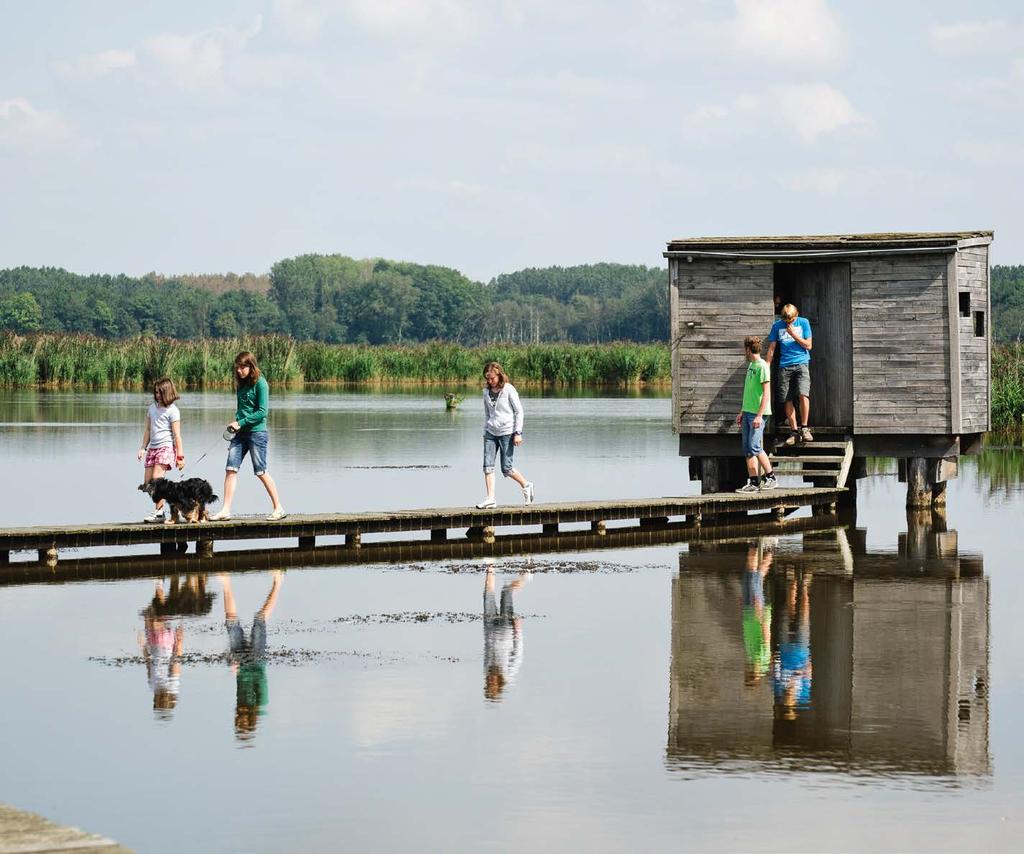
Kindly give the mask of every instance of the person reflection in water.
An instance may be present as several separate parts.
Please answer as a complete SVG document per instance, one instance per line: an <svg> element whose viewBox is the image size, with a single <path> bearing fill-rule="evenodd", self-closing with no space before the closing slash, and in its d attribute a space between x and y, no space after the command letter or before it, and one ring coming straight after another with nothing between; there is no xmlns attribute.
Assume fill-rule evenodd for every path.
<svg viewBox="0 0 1024 854"><path fill-rule="evenodd" d="M771 667L771 628L772 610L771 605L766 603L764 589L766 577L772 565L774 544L773 538L764 538L759 541L750 543L747 551L745 571L743 577L743 602L742 625L745 654L745 685L752 687L758 684Z"/></svg>
<svg viewBox="0 0 1024 854"><path fill-rule="evenodd" d="M513 614L513 592L521 588L530 576L530 572L523 572L514 580L502 587L499 606L495 599L494 563L488 563L486 569L483 603L485 698L490 701L500 701L505 688L514 681L522 662L523 648L522 619Z"/></svg>
<svg viewBox="0 0 1024 854"><path fill-rule="evenodd" d="M153 697L153 712L159 719L170 720L177 704L180 690L181 660L183 649L184 634L182 626L173 629L170 622L163 614L160 607L164 600L162 582L158 581L152 603L143 611L144 631L139 636L139 642L147 672L147 678Z"/></svg>
<svg viewBox="0 0 1024 854"><path fill-rule="evenodd" d="M238 619L235 601L229 576L221 574L220 579L222 585L226 628L228 639L228 661L236 677L236 704L234 725L236 738L240 741L249 741L254 737L259 717L263 714L268 701L268 691L266 671L266 624L276 605L283 573L278 569L272 573L272 586L262 607L256 612L248 639Z"/></svg>
<svg viewBox="0 0 1024 854"><path fill-rule="evenodd" d="M795 720L799 709L809 707L811 701L812 671L810 640L810 621L809 590L813 577L810 571L798 575L790 569L786 575L786 600L781 619L779 648L773 663L775 703L776 716L784 720Z"/></svg>

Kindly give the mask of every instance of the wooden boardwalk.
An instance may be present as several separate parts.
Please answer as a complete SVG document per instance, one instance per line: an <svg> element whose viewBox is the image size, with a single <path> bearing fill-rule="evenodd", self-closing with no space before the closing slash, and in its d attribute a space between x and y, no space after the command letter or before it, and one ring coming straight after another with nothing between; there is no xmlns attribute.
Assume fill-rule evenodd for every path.
<svg viewBox="0 0 1024 854"><path fill-rule="evenodd" d="M833 508L845 489L804 487L793 489L784 488L752 494L720 493L698 496L537 504L490 509L444 508L379 512L290 515L276 523L259 518L237 518L229 521L171 525L135 523L98 524L0 529L0 564L10 564L12 552L34 551L40 563L56 564L61 550L103 547L107 549L154 544L165 554L182 552L193 542L198 555L212 558L216 541L294 539L300 549L309 551L317 546L317 538L344 537L343 546L360 549L364 535L393 534L428 535L431 543L446 543L452 531L465 531L468 539L492 543L497 528L539 526L542 536L561 536L563 525L588 525L591 534L604 535L607 523L637 520L642 530L667 525L673 518L695 527L705 522L741 521L753 513L781 519L799 507ZM404 542L420 543L424 540L405 538Z"/></svg>
<svg viewBox="0 0 1024 854"><path fill-rule="evenodd" d="M34 814L0 803L0 854L55 854L72 851L76 854L132 854L129 850L104 837L84 832L76 828L60 826Z"/></svg>
<svg viewBox="0 0 1024 854"><path fill-rule="evenodd" d="M564 531L554 535L531 533L510 533L487 540L462 537L441 542L427 539L366 541L358 549L347 545L322 545L311 549L278 547L224 549L208 556L192 553L124 554L102 557L70 557L55 563L21 560L0 567L0 587L23 585L152 578L195 573L240 573L295 568L310 569L372 564L420 565L433 562L500 560L540 555L641 548L672 545L706 546L769 535L833 530L840 522L836 515L792 517L780 520L771 514L752 514L741 520L721 516L698 526L682 520L651 527L609 526L602 535L587 529Z"/></svg>

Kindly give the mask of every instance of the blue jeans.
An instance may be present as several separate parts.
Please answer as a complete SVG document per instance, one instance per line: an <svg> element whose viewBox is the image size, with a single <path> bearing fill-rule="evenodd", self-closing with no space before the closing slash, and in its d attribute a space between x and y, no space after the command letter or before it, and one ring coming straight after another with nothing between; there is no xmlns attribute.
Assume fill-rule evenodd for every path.
<svg viewBox="0 0 1024 854"><path fill-rule="evenodd" d="M756 413L742 412L741 429L744 454L748 458L754 457L763 452L762 444L764 429L764 422L767 416L762 416L762 423L761 427L755 428L752 423L756 417Z"/></svg>
<svg viewBox="0 0 1024 854"><path fill-rule="evenodd" d="M484 446L483 469L486 474L494 473L496 459L500 451L501 463L501 469L503 476L508 477L513 470L513 456L515 447L513 443L514 433L502 436L497 436L484 432Z"/></svg>
<svg viewBox="0 0 1024 854"><path fill-rule="evenodd" d="M238 472L246 454L250 454L254 474L258 476L265 474L267 470L267 457L269 438L267 431L258 432L242 432L236 433L229 443L226 466L226 470Z"/></svg>

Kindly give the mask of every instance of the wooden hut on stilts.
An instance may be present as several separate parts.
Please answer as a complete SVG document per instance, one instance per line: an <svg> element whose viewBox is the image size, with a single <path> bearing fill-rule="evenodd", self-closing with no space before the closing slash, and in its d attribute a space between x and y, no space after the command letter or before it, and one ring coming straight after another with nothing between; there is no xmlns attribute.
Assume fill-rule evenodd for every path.
<svg viewBox="0 0 1024 854"><path fill-rule="evenodd" d="M990 425L990 311L988 250L994 235L989 231L947 233L893 233L861 235L679 239L667 244L670 283L673 386L673 426L679 437L679 453L690 458L690 476L701 481L703 493L732 489L744 481L745 467L734 418L740 404L745 367L742 342L745 335L767 336L775 317L776 299L795 305L812 326L810 420L816 441L791 449L776 448L778 473L799 476L814 483L849 486L852 496L868 456L897 456L910 507L944 504L946 480L956 476L958 455L976 450ZM781 421L782 403L775 400L773 424Z"/></svg>

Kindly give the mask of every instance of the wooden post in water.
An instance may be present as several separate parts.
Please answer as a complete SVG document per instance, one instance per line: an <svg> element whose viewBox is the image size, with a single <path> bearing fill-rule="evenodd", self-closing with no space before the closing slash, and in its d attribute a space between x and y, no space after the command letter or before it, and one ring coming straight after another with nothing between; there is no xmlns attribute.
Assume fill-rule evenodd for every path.
<svg viewBox="0 0 1024 854"><path fill-rule="evenodd" d="M930 476L929 460L921 457L906 458L906 482L907 486L906 499L907 508L921 509L930 508L932 501L932 488L935 482Z"/></svg>

